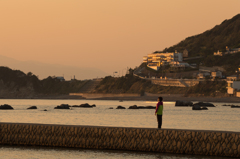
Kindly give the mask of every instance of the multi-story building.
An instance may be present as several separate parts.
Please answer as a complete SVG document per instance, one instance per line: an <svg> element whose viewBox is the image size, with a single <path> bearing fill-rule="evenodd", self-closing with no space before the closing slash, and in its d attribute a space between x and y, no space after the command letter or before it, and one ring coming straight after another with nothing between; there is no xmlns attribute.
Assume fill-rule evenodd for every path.
<svg viewBox="0 0 240 159"><path fill-rule="evenodd" d="M169 65L173 65L177 62L179 62L183 61L183 54L176 51L173 53L156 53L148 54L148 56L144 56L143 59L143 63L147 63L147 66L155 70L157 70L162 66Z"/></svg>

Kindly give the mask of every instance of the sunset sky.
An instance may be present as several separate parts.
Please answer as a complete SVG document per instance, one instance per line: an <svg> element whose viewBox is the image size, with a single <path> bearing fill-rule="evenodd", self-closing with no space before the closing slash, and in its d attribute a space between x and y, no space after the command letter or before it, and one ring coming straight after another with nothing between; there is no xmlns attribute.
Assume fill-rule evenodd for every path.
<svg viewBox="0 0 240 159"><path fill-rule="evenodd" d="M0 55L13 58L22 61L35 61L53 64L62 64L72 66L97 68L110 74L114 71L122 70L127 67L132 67L139 66L142 61L142 57L157 50L161 50L177 43L189 36L201 33L219 24L226 19L230 19L235 15L240 13L240 0L0 0Z"/></svg>

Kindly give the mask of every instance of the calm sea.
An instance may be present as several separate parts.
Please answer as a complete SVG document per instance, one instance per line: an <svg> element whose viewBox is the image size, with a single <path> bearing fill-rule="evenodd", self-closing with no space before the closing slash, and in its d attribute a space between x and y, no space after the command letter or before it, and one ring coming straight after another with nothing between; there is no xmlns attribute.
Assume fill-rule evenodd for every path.
<svg viewBox="0 0 240 159"><path fill-rule="evenodd" d="M15 110L0 110L0 122L25 123L61 124L68 125L84 125L103 126L126 127L134 127L153 128L157 127L157 121L153 110L136 110L128 109L120 110L115 108L120 105L127 108L132 105L145 106L155 106L157 102L147 101L125 101L121 102L114 100L12 100L0 99L0 105L9 103ZM209 130L235 131L240 132L240 109L221 106L224 104L231 104L229 103L213 103L217 107L209 107L210 110L194 111L189 107L174 107L175 102L164 102L163 128L186 129ZM190 159L201 158L216 158L214 157L181 155L154 153L149 153L118 151L88 150L54 148L32 147L14 147L2 146L0 149L0 158L8 159L17 158L32 158L36 159L49 158L53 159L64 158L143 158L156 158L165 159L186 158ZM59 110L53 108L59 104L79 105L84 103L94 104L97 106L93 108L73 108L69 110ZM37 106L38 110L27 110L27 108L34 105ZM230 103L236 105L239 103ZM47 109L47 112L42 110ZM108 109L112 107L115 109Z"/></svg>

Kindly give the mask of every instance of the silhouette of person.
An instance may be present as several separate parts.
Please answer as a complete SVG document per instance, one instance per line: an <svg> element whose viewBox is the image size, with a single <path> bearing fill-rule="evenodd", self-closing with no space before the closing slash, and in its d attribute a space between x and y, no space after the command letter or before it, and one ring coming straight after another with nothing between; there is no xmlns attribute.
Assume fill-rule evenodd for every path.
<svg viewBox="0 0 240 159"><path fill-rule="evenodd" d="M162 103L163 98L162 97L158 97L158 102L156 106L155 114L157 117L158 124L158 128L161 129L162 123L163 108L163 101Z"/></svg>

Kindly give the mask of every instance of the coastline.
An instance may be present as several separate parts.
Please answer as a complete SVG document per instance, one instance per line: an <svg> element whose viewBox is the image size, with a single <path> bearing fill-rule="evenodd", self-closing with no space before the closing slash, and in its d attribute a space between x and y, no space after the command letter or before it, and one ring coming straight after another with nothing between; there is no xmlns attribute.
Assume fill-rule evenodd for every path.
<svg viewBox="0 0 240 159"><path fill-rule="evenodd" d="M147 93L143 96L141 96L137 94L114 94L110 95L102 94L82 94L82 96L76 95L49 95L29 97L11 98L0 98L3 99L45 99L58 100L62 99L63 100L69 100L73 99L78 100L108 100L137 101L156 101L159 96L163 97L164 102L165 101L174 102L178 100L187 101L211 102L230 103L240 103L240 98L236 97L205 97L189 96L187 97L183 95L185 94L153 94Z"/></svg>
<svg viewBox="0 0 240 159"><path fill-rule="evenodd" d="M159 96L163 97L163 100L166 101L170 102L174 102L178 100L185 101L189 101L206 102L211 102L228 103L238 103L240 102L240 98L234 97L186 97L178 95L174 95L163 94L159 95L153 96L148 96L130 97L108 97L100 98L90 99L93 100L116 100L139 101L156 101Z"/></svg>
<svg viewBox="0 0 240 159"><path fill-rule="evenodd" d="M156 101L158 97L162 97L164 101L174 102L178 100L185 101L207 102L211 102L230 103L238 103L240 102L240 98L236 97L232 97L226 96L224 97L220 96L214 97L204 96L200 96L200 97L192 95L190 96L186 96L183 94L159 94L145 93L144 96L140 96L139 94L97 94L91 93L93 94L86 93L82 93L78 95L80 95L88 100L88 99L93 100L114 100L125 101L123 100L130 101Z"/></svg>

